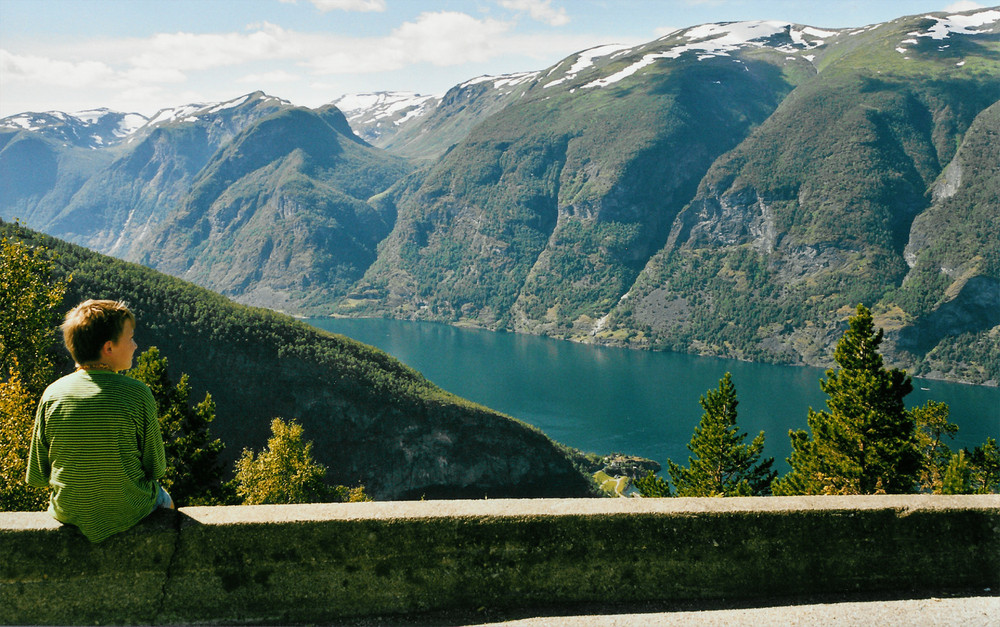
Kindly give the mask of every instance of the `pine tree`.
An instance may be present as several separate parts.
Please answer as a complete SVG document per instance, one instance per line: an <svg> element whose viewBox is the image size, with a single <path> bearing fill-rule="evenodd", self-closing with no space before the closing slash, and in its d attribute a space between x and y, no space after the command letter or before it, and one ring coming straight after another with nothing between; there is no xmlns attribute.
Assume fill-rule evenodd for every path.
<svg viewBox="0 0 1000 627"><path fill-rule="evenodd" d="M964 449L953 455L944 474L942 492L944 494L971 494L974 492L972 484L972 471L966 458Z"/></svg>
<svg viewBox="0 0 1000 627"><path fill-rule="evenodd" d="M700 400L704 413L688 446L694 457L689 457L689 465L686 469L668 459L668 471L678 496L740 496L767 495L776 473L771 470L773 458L759 462L764 446L764 432L759 433L749 445L745 443L746 433L741 433L736 425L738 401L730 373L726 373L720 381L718 390L709 390Z"/></svg>
<svg viewBox="0 0 1000 627"><path fill-rule="evenodd" d="M985 443L977 447L967 455L971 469L971 479L973 492L981 494L996 493L1000 488L1000 448L994 438L988 438Z"/></svg>
<svg viewBox="0 0 1000 627"><path fill-rule="evenodd" d="M167 471L161 482L179 506L220 504L228 501L222 481L224 468L219 457L225 445L220 440L212 438L209 427L215 416L215 403L207 392L204 400L193 406L189 403L191 391L188 374L182 374L176 386L168 376L168 361L156 347L151 347L137 358L135 366L127 374L149 385L157 404L158 414L167 460Z"/></svg>
<svg viewBox="0 0 1000 627"><path fill-rule="evenodd" d="M808 424L811 432L789 431L793 451L788 460L792 472L777 481L774 490L776 494L844 494L909 493L915 489L921 467L921 457L917 447L914 418L906 409L902 399L913 390L911 380L903 370L885 368L878 348L882 340L882 330L875 330L870 310L859 304L855 315L849 319L849 327L836 346L834 357L839 369L827 371L820 388L828 395L828 411L809 411Z"/></svg>
<svg viewBox="0 0 1000 627"><path fill-rule="evenodd" d="M633 485L643 497L652 498L668 497L672 496L669 484L665 479L657 476L654 472L649 472L646 476L636 479L633 483Z"/></svg>

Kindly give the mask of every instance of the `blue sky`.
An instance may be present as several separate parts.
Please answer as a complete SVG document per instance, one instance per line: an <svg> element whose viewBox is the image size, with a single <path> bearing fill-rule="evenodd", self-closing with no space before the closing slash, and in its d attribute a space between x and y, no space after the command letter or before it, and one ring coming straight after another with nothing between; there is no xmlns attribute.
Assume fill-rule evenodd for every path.
<svg viewBox="0 0 1000 627"><path fill-rule="evenodd" d="M970 10L987 5L971 0L267 0L0 0L0 118L27 111L77 111L101 107L151 116L160 108L228 100L259 89L302 106L317 107L348 93L385 90L437 94L472 77L543 69L578 51L606 43L635 44L650 41L674 29L711 22L755 20L778 20L825 28L862 26L917 13Z"/></svg>

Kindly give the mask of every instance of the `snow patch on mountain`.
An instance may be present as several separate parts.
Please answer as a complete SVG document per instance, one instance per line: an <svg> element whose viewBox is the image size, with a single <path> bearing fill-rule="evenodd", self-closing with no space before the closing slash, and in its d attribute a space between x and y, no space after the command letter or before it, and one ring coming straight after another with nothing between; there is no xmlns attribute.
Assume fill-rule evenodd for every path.
<svg viewBox="0 0 1000 627"><path fill-rule="evenodd" d="M609 44L589 49L578 53L575 61L562 77L545 84L542 88L547 88L561 84L573 79L580 73L594 65L596 59L609 56L621 51L631 50L631 47L618 44Z"/></svg>
<svg viewBox="0 0 1000 627"><path fill-rule="evenodd" d="M378 127L384 122L398 126L428 113L435 108L442 98L438 95L425 95L409 92L372 92L370 93L350 94L342 96L332 102L345 115L349 123L366 123L377 122ZM377 137L380 133L375 131L372 137Z"/></svg>
<svg viewBox="0 0 1000 627"><path fill-rule="evenodd" d="M54 111L42 113L28 112L5 118L0 121L0 128L10 128L19 130L45 132L54 137L78 146L94 149L116 144L144 126L148 121L146 117L135 113L121 113L101 108L70 113Z"/></svg>
<svg viewBox="0 0 1000 627"><path fill-rule="evenodd" d="M535 70L530 72L515 73L496 76L492 75L484 75L469 80L459 85L459 88L463 89L478 84L493 81L493 88L499 91L508 88L523 84L533 80L541 73Z"/></svg>
<svg viewBox="0 0 1000 627"><path fill-rule="evenodd" d="M226 110L236 108L252 100L257 100L263 103L274 102L286 106L292 106L292 102L276 97L256 92L227 101L219 103L193 103L173 108L162 109L153 116L146 125L150 127L157 125L179 122L197 122L201 117L214 115Z"/></svg>
<svg viewBox="0 0 1000 627"><path fill-rule="evenodd" d="M923 31L914 31L907 33L910 38L902 40L895 50L904 55L910 51L904 45L913 45L919 42L913 37L922 37L937 40L943 40L952 35L961 35L978 34L977 28L997 23L1000 19L1000 11L992 9L970 14L957 14L940 17L933 15L926 15L925 19L934 20L934 25Z"/></svg>
<svg viewBox="0 0 1000 627"><path fill-rule="evenodd" d="M740 22L706 24L679 31L658 39L657 43L669 45L666 49L644 54L641 59L617 72L586 84L584 88L604 87L615 83L662 59L676 59L686 53L695 53L699 61L721 56L726 56L747 46L758 47L767 46L772 38L787 33L792 42L775 47L784 52L795 52L812 49L824 44L824 39L838 35L838 31L827 31L810 27L798 28L791 23L776 21L750 21ZM673 46L678 40L687 42Z"/></svg>
<svg viewBox="0 0 1000 627"><path fill-rule="evenodd" d="M148 125L151 126L181 121L192 116L195 112L200 111L212 105L204 103L195 103L178 107L162 109L155 114L149 121Z"/></svg>
<svg viewBox="0 0 1000 627"><path fill-rule="evenodd" d="M975 34L976 31L972 29L1000 21L1000 10L987 10L969 15L957 14L941 18L931 15L925 16L929 19L934 19L936 24L923 33L915 32L909 34L923 37L930 37L937 40L946 38L952 34Z"/></svg>

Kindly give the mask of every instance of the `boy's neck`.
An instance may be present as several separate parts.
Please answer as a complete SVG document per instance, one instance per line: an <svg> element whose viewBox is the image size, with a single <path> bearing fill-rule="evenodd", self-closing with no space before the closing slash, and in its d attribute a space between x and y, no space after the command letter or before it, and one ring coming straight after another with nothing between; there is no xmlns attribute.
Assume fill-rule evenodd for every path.
<svg viewBox="0 0 1000 627"><path fill-rule="evenodd" d="M102 362L97 362L95 363L81 364L77 364L77 368L81 370L89 371L94 370L99 370L111 372L114 372L113 368L109 365Z"/></svg>

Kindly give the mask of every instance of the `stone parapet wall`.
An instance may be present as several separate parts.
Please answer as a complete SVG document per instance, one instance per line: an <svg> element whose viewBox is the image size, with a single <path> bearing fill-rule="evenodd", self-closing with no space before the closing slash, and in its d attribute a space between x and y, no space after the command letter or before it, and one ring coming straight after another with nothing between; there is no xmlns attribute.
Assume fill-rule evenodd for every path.
<svg viewBox="0 0 1000 627"><path fill-rule="evenodd" d="M1000 496L940 496L908 496L627 499L482 500L183 508L177 512L160 512L132 530L96 545L42 513L0 513L0 624L287 623L328 622L339 618L437 611L666 602L700 599L770 598L812 594L906 592L1000 587Z"/></svg>

